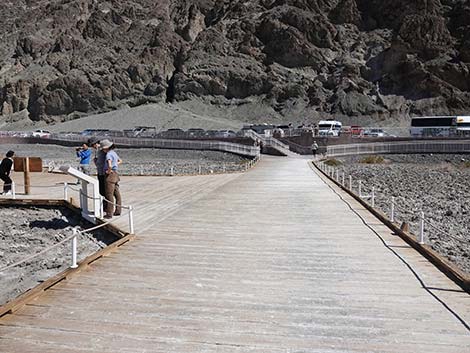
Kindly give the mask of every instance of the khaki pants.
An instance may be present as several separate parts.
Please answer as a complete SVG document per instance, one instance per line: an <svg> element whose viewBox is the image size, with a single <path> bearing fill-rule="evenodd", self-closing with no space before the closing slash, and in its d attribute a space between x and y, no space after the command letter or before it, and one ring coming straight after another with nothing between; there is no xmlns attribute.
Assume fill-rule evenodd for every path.
<svg viewBox="0 0 470 353"><path fill-rule="evenodd" d="M111 172L110 174L106 174L105 179L105 198L108 200L116 203L115 211L113 203L105 201L105 211L108 216L112 216L114 212L116 214L121 214L121 196L119 188L119 183L120 179L117 172Z"/></svg>

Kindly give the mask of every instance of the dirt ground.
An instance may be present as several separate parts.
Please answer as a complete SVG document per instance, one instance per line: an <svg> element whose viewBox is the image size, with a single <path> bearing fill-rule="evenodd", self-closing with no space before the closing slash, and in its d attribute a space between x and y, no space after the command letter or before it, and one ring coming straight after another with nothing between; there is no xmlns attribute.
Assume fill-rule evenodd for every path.
<svg viewBox="0 0 470 353"><path fill-rule="evenodd" d="M0 269L45 249L72 235L73 228L85 229L91 225L81 223L81 217L66 208L18 207L0 207ZM71 243L67 242L62 245L28 262L0 273L0 306L42 282L66 269L71 263ZM116 239L109 233L102 231L97 231L92 234L82 233L78 239L78 257L79 261L105 247Z"/></svg>

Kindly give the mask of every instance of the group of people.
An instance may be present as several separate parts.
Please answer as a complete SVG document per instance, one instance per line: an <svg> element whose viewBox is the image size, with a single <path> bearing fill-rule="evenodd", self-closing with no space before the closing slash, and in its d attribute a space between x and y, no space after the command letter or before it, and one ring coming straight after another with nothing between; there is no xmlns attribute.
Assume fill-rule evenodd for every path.
<svg viewBox="0 0 470 353"><path fill-rule="evenodd" d="M122 201L119 186L120 177L119 176L119 166L122 162L115 150L115 145L110 141L106 139L101 141L97 140L91 140L76 149L76 154L80 161L79 170L85 174L91 175L91 162L93 161L96 167L99 184L99 192L105 199L104 207L105 211L105 218L110 218L121 215L121 207ZM0 179L4 182L2 194L10 195L12 191L12 183L11 174L14 164L14 151L8 151L5 158L0 162ZM91 148L95 150L94 159Z"/></svg>
<svg viewBox="0 0 470 353"><path fill-rule="evenodd" d="M76 149L76 155L80 159L79 170L85 174L89 175L91 171L92 151L90 147L95 150L93 161L96 167L100 193L105 199L104 205L105 215L104 217L108 219L121 214L121 207L122 201L119 186L120 177L119 176L119 166L122 162L115 150L115 145L109 140L105 139L101 141L97 140L91 140Z"/></svg>

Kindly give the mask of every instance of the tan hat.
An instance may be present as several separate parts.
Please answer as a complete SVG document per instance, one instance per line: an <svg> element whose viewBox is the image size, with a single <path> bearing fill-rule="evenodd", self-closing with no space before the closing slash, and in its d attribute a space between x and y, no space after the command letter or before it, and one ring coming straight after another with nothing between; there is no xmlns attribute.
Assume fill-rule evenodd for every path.
<svg viewBox="0 0 470 353"><path fill-rule="evenodd" d="M100 145L101 149L109 149L113 144L114 143L107 139L100 141Z"/></svg>

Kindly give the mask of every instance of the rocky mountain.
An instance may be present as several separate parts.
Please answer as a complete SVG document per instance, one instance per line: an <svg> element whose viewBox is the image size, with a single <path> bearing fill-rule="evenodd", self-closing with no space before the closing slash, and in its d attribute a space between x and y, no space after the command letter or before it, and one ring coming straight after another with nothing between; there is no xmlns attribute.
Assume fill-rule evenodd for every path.
<svg viewBox="0 0 470 353"><path fill-rule="evenodd" d="M113 110L125 105L134 106L155 102L172 102L198 99L213 105L236 107L251 104L268 106L273 115L307 119L320 116L348 116L381 120L399 119L412 114L455 114L470 113L470 0L231 0L108 0L4 0L0 22L0 107L2 120L12 119L20 113L28 115L30 120L51 122L70 119L89 113Z"/></svg>

